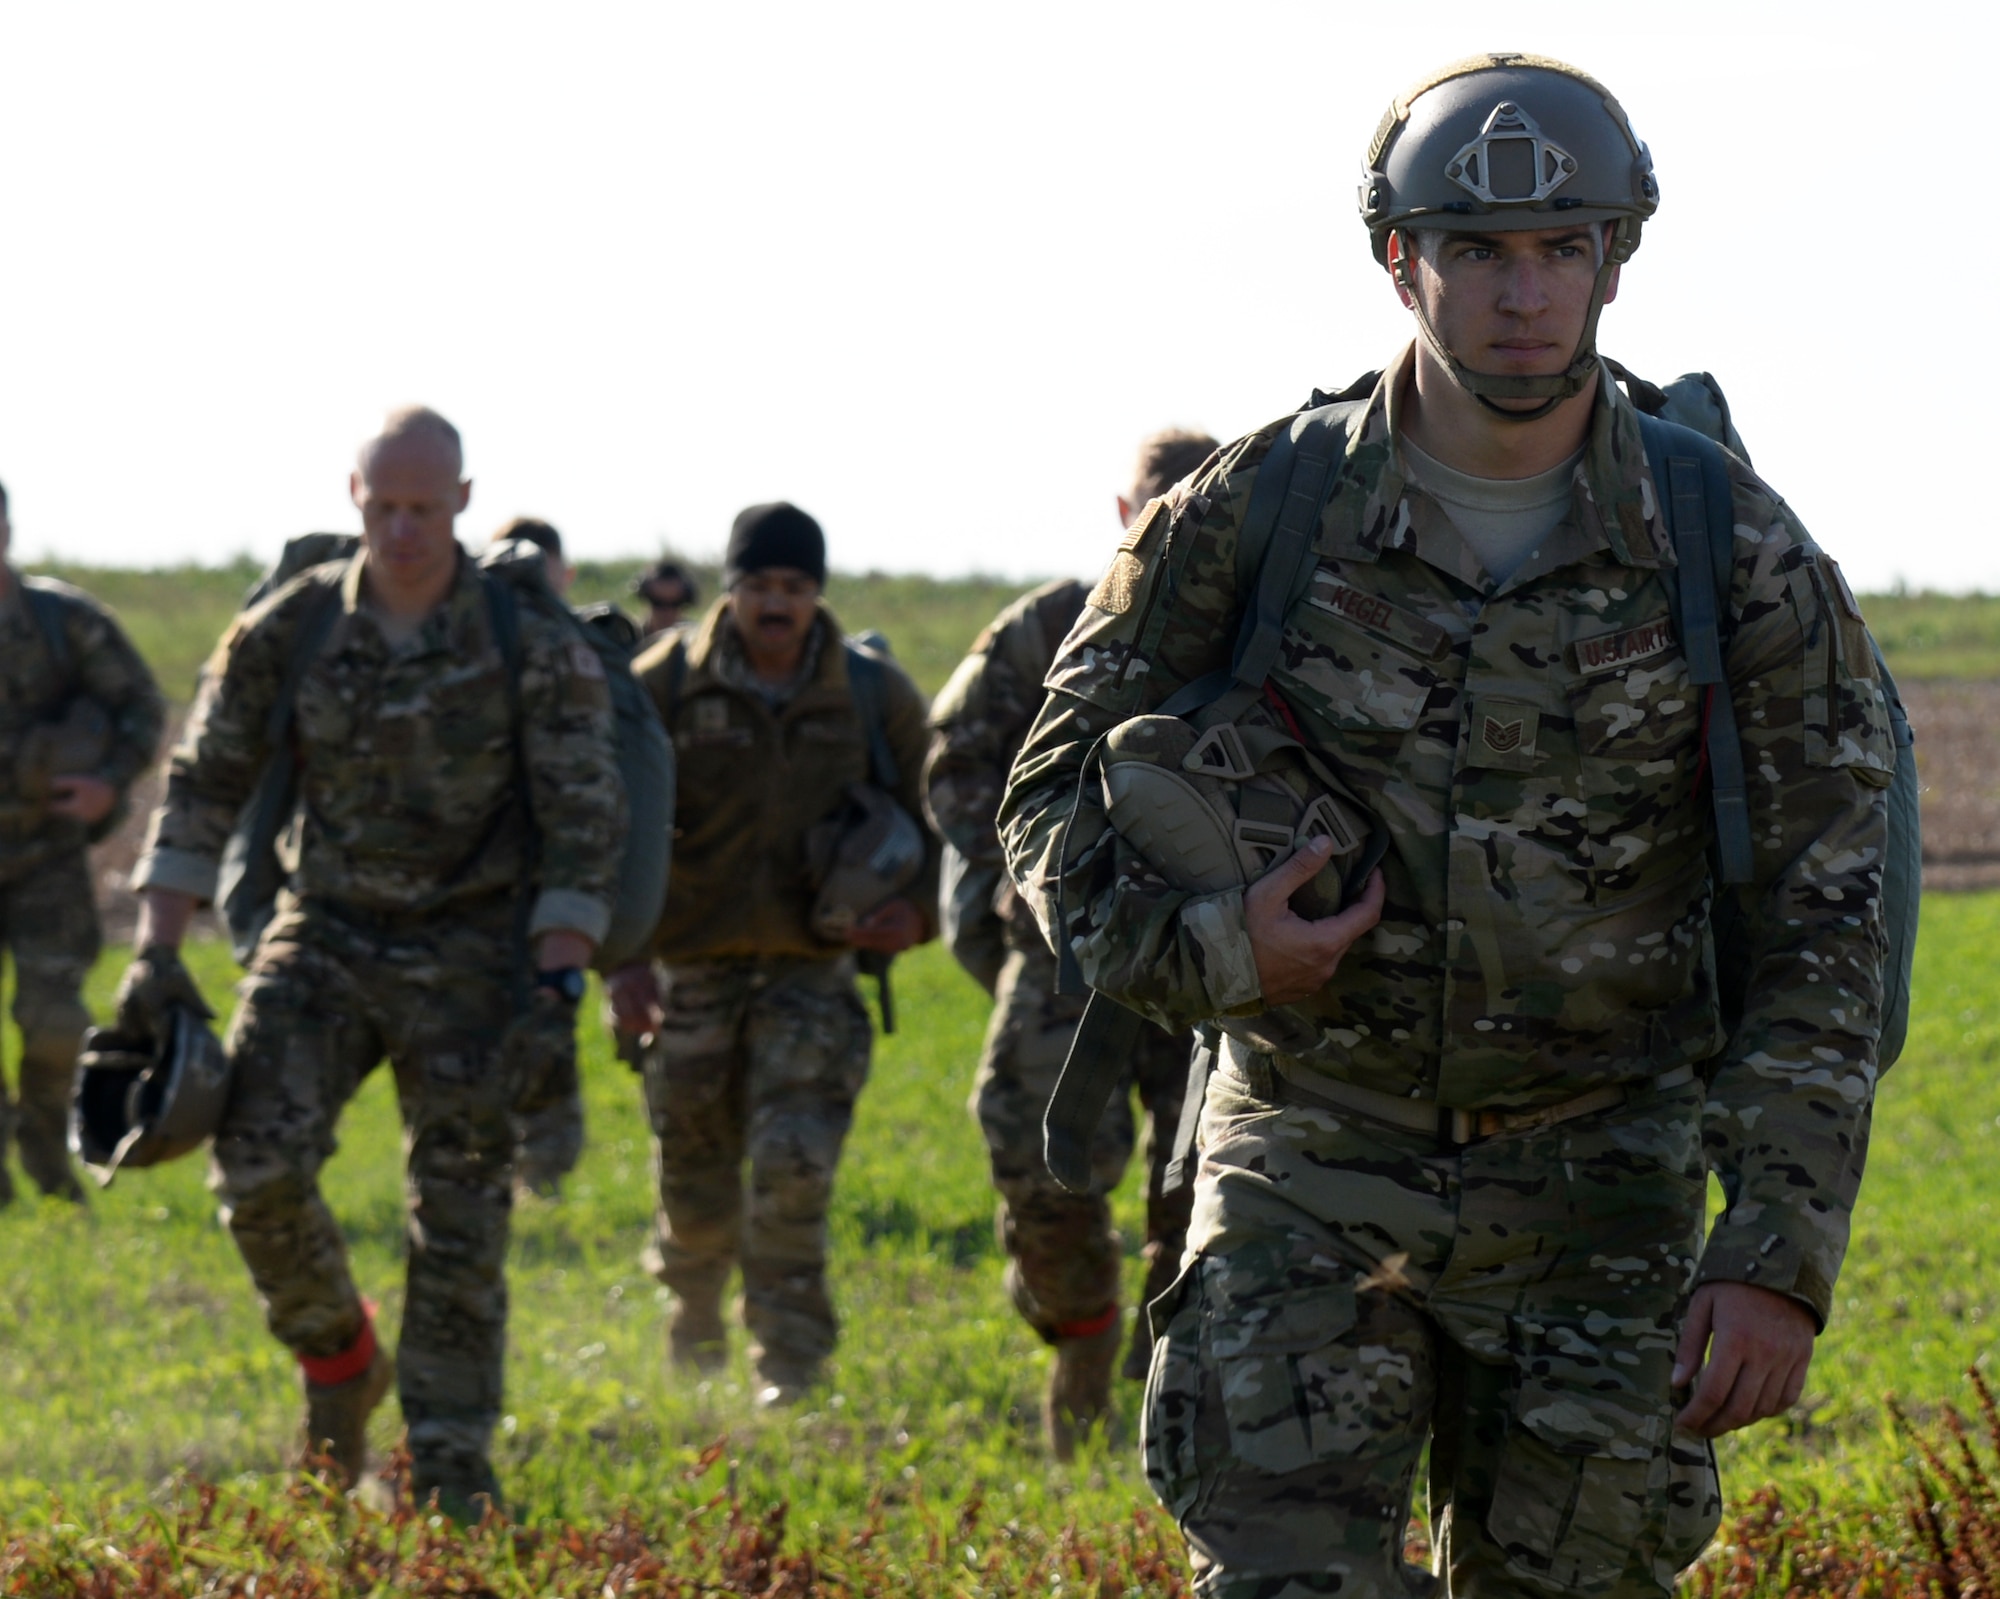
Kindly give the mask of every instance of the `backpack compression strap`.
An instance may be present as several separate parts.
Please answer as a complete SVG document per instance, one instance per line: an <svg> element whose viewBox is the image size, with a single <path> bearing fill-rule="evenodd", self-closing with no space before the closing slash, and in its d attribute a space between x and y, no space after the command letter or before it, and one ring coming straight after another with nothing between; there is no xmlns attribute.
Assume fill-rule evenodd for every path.
<svg viewBox="0 0 2000 1599"><path fill-rule="evenodd" d="M1743 755L1724 658L1733 562L1733 506L1727 467L1719 445L1690 429L1640 412L1638 420L1655 489L1676 550L1677 570L1668 588L1670 610L1692 684L1705 690L1703 724L1704 752L1715 820L1718 875L1723 884L1748 884L1753 878L1752 843Z"/></svg>
<svg viewBox="0 0 2000 1599"><path fill-rule="evenodd" d="M1247 594L1229 669L1213 671L1182 686L1158 707L1156 715L1183 716L1221 701L1240 709L1260 695L1281 646L1284 618L1310 577L1321 510L1335 489L1346 452L1348 424L1364 405L1346 398L1302 411L1275 438L1259 469L1238 535L1236 569L1238 594ZM1044 1155L1051 1174L1071 1192L1088 1192L1091 1179L1090 1149L1103 1114L1123 1078L1145 1019L1098 991L1091 991L1044 1119ZM1084 986L1058 896L1059 990L1073 992ZM1184 1104L1201 1098L1214 1054L1197 1051L1192 1059ZM1186 1150L1177 1141L1175 1177L1185 1172ZM1183 1112L1182 1125L1191 1137L1198 1109Z"/></svg>

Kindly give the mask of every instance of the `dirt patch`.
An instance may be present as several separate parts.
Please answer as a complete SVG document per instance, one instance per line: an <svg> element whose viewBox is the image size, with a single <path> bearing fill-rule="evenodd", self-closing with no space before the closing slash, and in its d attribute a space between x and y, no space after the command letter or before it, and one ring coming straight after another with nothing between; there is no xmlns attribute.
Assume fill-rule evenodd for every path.
<svg viewBox="0 0 2000 1599"><path fill-rule="evenodd" d="M1924 884L1927 891L1958 891L2000 887L2000 681L1940 680L1900 684L1915 734L1922 805Z"/></svg>

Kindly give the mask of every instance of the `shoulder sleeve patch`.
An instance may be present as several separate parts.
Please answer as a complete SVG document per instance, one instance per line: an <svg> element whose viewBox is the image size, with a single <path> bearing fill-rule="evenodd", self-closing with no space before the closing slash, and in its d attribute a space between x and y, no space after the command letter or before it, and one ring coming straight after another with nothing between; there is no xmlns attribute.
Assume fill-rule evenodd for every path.
<svg viewBox="0 0 2000 1599"><path fill-rule="evenodd" d="M580 677L587 679L603 680L605 676L603 664L595 649L582 641L575 641L569 646L570 660L573 671Z"/></svg>
<svg viewBox="0 0 2000 1599"><path fill-rule="evenodd" d="M1123 614L1131 609L1145 571L1144 563L1130 549L1121 549L1116 555L1101 580L1088 597L1088 605L1111 614Z"/></svg>

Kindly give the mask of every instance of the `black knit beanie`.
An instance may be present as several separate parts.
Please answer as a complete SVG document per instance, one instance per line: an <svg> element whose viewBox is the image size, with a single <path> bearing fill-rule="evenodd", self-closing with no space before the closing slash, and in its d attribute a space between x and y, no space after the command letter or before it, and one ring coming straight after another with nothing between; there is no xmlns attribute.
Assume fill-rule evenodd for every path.
<svg viewBox="0 0 2000 1599"><path fill-rule="evenodd" d="M724 566L724 586L731 586L747 574L773 568L792 568L806 573L822 585L827 577L824 533L815 519L787 501L749 506L736 516L726 550Z"/></svg>

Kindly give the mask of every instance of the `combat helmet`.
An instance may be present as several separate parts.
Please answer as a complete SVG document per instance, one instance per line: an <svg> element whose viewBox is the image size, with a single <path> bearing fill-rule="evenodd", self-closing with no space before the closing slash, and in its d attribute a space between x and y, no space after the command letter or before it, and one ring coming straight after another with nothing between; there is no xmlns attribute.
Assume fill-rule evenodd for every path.
<svg viewBox="0 0 2000 1599"><path fill-rule="evenodd" d="M1531 421L1584 389L1596 370L1595 330L1615 270L1637 250L1643 223L1657 210L1659 193L1649 151L1610 92L1579 69L1542 56L1494 52L1461 60L1432 73L1398 97L1383 116L1368 150L1357 198L1377 260L1388 268L1390 235L1404 234L1395 271L1400 286L1411 292L1421 335L1456 382L1502 416ZM1471 372L1444 345L1414 289L1412 229L1489 233L1608 222L1616 225L1600 260L1582 333L1564 373L1544 375L1500 375ZM1500 399L1537 399L1543 404L1516 412L1492 404Z"/></svg>
<svg viewBox="0 0 2000 1599"><path fill-rule="evenodd" d="M69 1144L102 1187L109 1185L120 1168L156 1165L193 1151L215 1133L228 1095L231 1072L223 1045L201 1015L183 1006L174 1006L157 1042L136 1039L109 1029L92 1029L84 1037L71 1109Z"/></svg>

